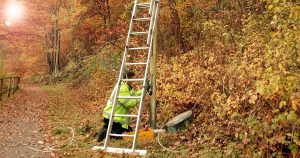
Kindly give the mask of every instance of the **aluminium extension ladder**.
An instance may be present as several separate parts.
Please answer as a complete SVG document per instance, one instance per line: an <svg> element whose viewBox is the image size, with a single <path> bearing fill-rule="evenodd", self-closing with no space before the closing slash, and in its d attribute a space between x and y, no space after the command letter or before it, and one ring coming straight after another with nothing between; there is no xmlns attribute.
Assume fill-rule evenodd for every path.
<svg viewBox="0 0 300 158"><path fill-rule="evenodd" d="M147 150L136 150L136 146L138 137L144 102L144 98L146 93L147 79L149 72L151 62L153 42L153 33L156 26L158 14L159 4L159 0L148 0L151 1L147 3L143 2L138 3L138 0L135 0L134 3L131 20L130 22L129 31L127 37L125 49L117 85L117 93L115 93L113 101L113 106L111 111L111 115L110 115L108 128L104 144L104 146L99 148L107 152L120 153L135 153L141 155L146 155ZM115 134L111 133L112 129L113 119L114 116L125 117L137 117L136 126L134 131L134 135L124 134ZM137 115L121 115L115 114L115 111L117 100L121 98L126 99L140 99L138 113ZM126 81L137 82L142 83L142 92L141 96L118 96L120 88L122 81ZM133 137L132 148L119 148L107 147L111 136L116 137ZM144 74L143 78L128 79L124 79L123 75L125 72L127 66L136 66L134 65L141 66L145 66ZM127 57L128 59L128 52L133 51L141 51L143 50L147 58L147 61L132 62L128 62ZM143 46L131 47L131 41L133 36L140 37L148 37L143 41ZM149 26L146 31L139 32L134 30L134 23L147 23ZM141 12L141 10L146 10L147 17L140 17L137 14ZM145 40L148 42L144 44Z"/></svg>

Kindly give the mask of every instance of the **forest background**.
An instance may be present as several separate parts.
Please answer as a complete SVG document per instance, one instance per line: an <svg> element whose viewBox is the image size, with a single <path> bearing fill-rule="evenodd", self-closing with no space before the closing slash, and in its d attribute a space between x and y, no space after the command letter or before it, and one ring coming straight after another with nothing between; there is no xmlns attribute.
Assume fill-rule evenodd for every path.
<svg viewBox="0 0 300 158"><path fill-rule="evenodd" d="M285 157L290 156L295 158L299 156L300 106L300 51L300 1L294 0L161 0L158 30L157 86L158 116L158 122L162 123L179 113L192 109L195 118L193 124L189 127L190 133L182 141L187 141L194 153L234 157L245 155L249 157ZM20 2L25 8L23 19L17 21L13 21L11 26L1 25L0 31L1 47L0 61L1 75L5 76L14 74L21 75L23 79L44 84L64 84L78 91L90 109L97 107L99 113L106 102L108 96L116 81L123 51L133 4L131 0L30 0ZM57 52L57 62L53 61L52 52ZM148 121L147 117L144 122Z"/></svg>

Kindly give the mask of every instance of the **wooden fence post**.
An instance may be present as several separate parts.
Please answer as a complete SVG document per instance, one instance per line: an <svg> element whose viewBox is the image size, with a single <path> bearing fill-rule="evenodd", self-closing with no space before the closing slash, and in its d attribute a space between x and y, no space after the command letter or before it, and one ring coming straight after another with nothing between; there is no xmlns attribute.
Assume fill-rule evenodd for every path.
<svg viewBox="0 0 300 158"><path fill-rule="evenodd" d="M14 87L15 81L14 83L14 78L11 78L12 85L11 90L11 95L15 94L14 93Z"/></svg>
<svg viewBox="0 0 300 158"><path fill-rule="evenodd" d="M16 89L17 81L15 76L13 79L13 93L12 93L13 95L16 91Z"/></svg>
<svg viewBox="0 0 300 158"><path fill-rule="evenodd" d="M6 96L10 97L11 87L11 82L12 84L11 79L10 77L9 79L8 91L8 95Z"/></svg>
<svg viewBox="0 0 300 158"><path fill-rule="evenodd" d="M17 91L19 89L20 77L17 77Z"/></svg>
<svg viewBox="0 0 300 158"><path fill-rule="evenodd" d="M0 82L0 100L2 100L3 90L3 79L1 77Z"/></svg>

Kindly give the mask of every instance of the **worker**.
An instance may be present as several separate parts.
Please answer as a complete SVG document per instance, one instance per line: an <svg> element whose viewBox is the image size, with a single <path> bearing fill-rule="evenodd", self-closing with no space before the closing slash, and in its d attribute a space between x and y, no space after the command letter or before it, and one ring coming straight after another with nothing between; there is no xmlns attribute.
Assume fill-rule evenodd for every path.
<svg viewBox="0 0 300 158"><path fill-rule="evenodd" d="M99 132L97 141L100 142L106 137L107 130L108 128L109 120L112 108L114 99L114 96L117 90L117 84L114 88L113 92L111 94L106 106L103 111L103 125ZM121 98L122 99L117 99L116 102L115 114L125 114L123 115L129 114L130 109L135 107L137 105L138 101L137 99ZM129 117L121 117L117 116L119 117L114 117L111 134L112 133L117 134L121 134L124 132L129 132L133 131L131 127L129 125ZM132 83L128 82L122 81L120 87L119 96L139 96L142 94L142 90L135 91L132 87ZM124 74L123 78L130 79L132 79L135 75L134 71L129 70L124 73Z"/></svg>

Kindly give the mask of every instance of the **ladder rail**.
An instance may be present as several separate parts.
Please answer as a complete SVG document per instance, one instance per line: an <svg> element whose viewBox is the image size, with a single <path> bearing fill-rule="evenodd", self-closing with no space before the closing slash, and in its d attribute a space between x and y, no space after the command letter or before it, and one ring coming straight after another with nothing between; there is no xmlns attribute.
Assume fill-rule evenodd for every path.
<svg viewBox="0 0 300 158"><path fill-rule="evenodd" d="M155 15L153 15L152 10L149 10L150 13L151 11L150 17L151 15L150 25L149 26L147 40L147 46L150 46L150 39L152 35L153 31L152 31L154 20L155 22ZM150 8L156 7L154 5L153 7L153 2L155 2L155 0L151 0L151 2L150 6L152 6Z"/></svg>
<svg viewBox="0 0 300 158"><path fill-rule="evenodd" d="M151 0L150 5L149 12L149 16L152 17L152 12L153 4L153 0Z"/></svg>
<svg viewBox="0 0 300 158"><path fill-rule="evenodd" d="M145 87L147 84L147 76L149 72L151 55L152 57L153 36L151 35L150 34L149 43L150 41L149 46L147 61L146 69L145 71L143 85L142 92L141 96L142 96L139 104L139 108L137 121L135 131L132 148L132 151L135 152L136 145L138 136L139 128L140 125L143 108L144 101L145 95ZM149 28L149 34L153 32L151 31L155 29L152 27L157 25L155 25L157 21L156 20L158 12L159 1L153 0L151 0L155 2L154 7L155 7L154 16L152 16L152 19ZM152 26L151 24L152 22Z"/></svg>
<svg viewBox="0 0 300 158"><path fill-rule="evenodd" d="M113 115L115 112L117 100L117 97L119 93L120 87L121 82L119 81L118 80L116 91L113 97L114 98L113 100L113 104L110 116L109 121L108 127L105 140L104 145L104 150L108 149L107 148L108 143L110 138L110 134L112 130L113 121L114 117Z"/></svg>
<svg viewBox="0 0 300 158"><path fill-rule="evenodd" d="M130 35L133 28L133 21L134 17L136 14L136 12L138 0L135 0L135 2L131 19L128 33L126 42L125 49L123 56L121 67L120 69L118 82L115 95L113 100L113 104L110 116L109 121L108 127L104 144L104 150L107 150L108 143L110 138L110 134L112 130L113 121L114 117L113 115L115 112L116 105L117 101L117 97L119 94L119 93L121 82L122 77L124 72L123 73L124 68L124 64L126 61L126 57L128 49L128 48L130 41L131 38L129 37L132 35Z"/></svg>

